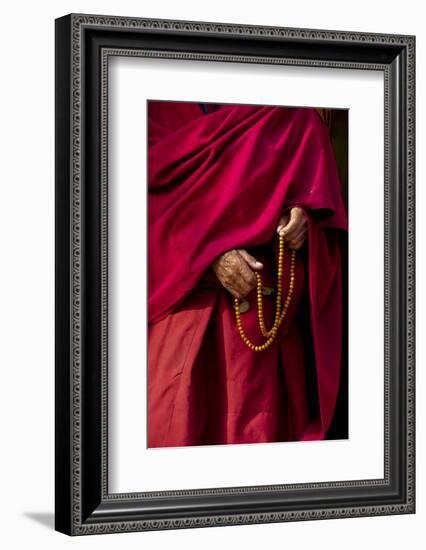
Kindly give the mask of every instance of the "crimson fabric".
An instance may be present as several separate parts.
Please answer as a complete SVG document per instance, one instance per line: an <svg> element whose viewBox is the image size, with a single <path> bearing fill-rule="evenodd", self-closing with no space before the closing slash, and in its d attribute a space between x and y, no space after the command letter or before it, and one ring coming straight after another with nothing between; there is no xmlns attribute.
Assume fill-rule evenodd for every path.
<svg viewBox="0 0 426 550"><path fill-rule="evenodd" d="M315 109L236 105L210 105L206 115L197 103L150 101L148 107L149 146L148 151L149 219L148 242L149 257L148 300L149 332L148 363L148 443L149 447L290 440L323 439L330 425L338 392L341 361L341 278L340 233L348 228L346 215L340 194L338 175L328 134ZM266 263L262 275L274 287L275 260L272 245L278 220L282 210L296 205L302 207L308 221L308 236L305 253L298 253L295 298L276 342L266 352L254 353L241 342L235 324L230 296L216 281L209 267L218 255L233 248L246 248ZM313 414L307 379L309 367L298 313L306 293L309 314L317 404ZM252 307L242 318L248 334L256 341L255 293L247 297ZM272 325L273 299L265 299L265 316ZM288 272L286 268L283 285L288 284Z"/></svg>

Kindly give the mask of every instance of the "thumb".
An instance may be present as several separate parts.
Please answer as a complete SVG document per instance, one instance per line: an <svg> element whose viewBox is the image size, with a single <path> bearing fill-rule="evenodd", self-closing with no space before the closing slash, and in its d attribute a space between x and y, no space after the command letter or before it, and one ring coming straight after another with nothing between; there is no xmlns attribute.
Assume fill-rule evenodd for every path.
<svg viewBox="0 0 426 550"><path fill-rule="evenodd" d="M252 255L249 254L246 250L240 249L238 251L240 255L247 263L251 268L255 270L259 270L263 268L263 264L255 259Z"/></svg>
<svg viewBox="0 0 426 550"><path fill-rule="evenodd" d="M278 232L281 236L286 236L291 232L292 232L297 224L299 213L297 209L296 208L292 208L290 212L290 217L288 221Z"/></svg>
<svg viewBox="0 0 426 550"><path fill-rule="evenodd" d="M285 214L282 214L278 222L278 223L276 231L279 235L280 233L288 223L290 217L288 213L283 213Z"/></svg>

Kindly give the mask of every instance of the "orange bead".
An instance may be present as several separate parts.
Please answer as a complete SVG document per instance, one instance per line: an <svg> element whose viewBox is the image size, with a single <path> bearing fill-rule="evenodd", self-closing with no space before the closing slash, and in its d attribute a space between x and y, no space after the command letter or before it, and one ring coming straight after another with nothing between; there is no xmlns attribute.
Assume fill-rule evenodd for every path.
<svg viewBox="0 0 426 550"><path fill-rule="evenodd" d="M240 302L238 298L234 298L234 308L237 326L242 341L252 350L258 352L269 348L275 339L279 328L285 316L290 303L293 291L295 278L294 271L294 267L296 251L291 250L290 267L290 281L287 295L284 304L282 304L282 279L284 271L283 267L284 249L284 237L279 236L278 257L276 309L272 328L268 331L266 328L263 316L263 306L262 279L260 274L256 272L257 287L258 322L262 335L267 339L264 343L256 346L246 335L243 328L239 308Z"/></svg>

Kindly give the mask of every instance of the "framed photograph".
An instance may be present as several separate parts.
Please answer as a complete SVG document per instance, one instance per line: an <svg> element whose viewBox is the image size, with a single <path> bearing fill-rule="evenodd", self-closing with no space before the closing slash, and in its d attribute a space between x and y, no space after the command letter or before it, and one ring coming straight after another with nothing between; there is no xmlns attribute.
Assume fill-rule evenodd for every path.
<svg viewBox="0 0 426 550"><path fill-rule="evenodd" d="M415 513L414 294L415 241L415 36L70 14L56 20L56 222L55 529L75 535Z"/></svg>

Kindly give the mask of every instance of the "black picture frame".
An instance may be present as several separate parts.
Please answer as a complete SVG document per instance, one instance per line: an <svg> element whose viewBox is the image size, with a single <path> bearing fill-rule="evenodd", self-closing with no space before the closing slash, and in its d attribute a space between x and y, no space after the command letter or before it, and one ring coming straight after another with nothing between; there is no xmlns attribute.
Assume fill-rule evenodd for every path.
<svg viewBox="0 0 426 550"><path fill-rule="evenodd" d="M56 19L56 222L56 256L55 477L55 529L64 533L76 535L241 524L415 513L415 404L414 400L415 268L415 36L302 29L75 14ZM336 482L143 493L109 494L107 462L107 313L107 175L105 146L108 111L106 82L109 55L134 55L134 51L147 57L312 66L375 70L384 72L384 156L385 160L384 205L385 370L384 393L384 479Z"/></svg>

